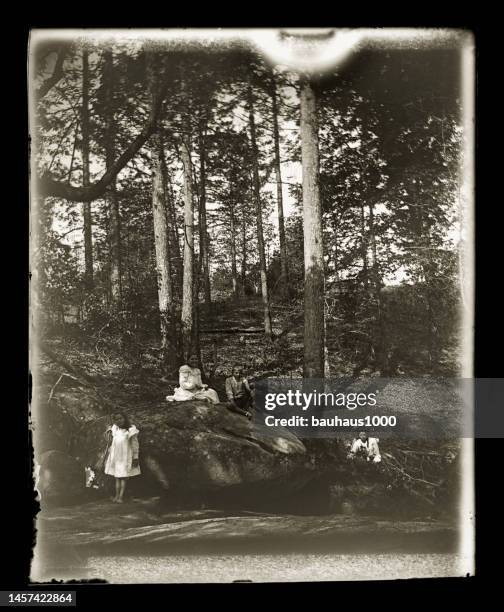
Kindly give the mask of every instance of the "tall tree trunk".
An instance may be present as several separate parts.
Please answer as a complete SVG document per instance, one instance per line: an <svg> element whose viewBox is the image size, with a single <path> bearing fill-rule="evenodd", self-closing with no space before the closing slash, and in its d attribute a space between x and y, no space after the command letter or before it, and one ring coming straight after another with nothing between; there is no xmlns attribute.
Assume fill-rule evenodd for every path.
<svg viewBox="0 0 504 612"><path fill-rule="evenodd" d="M375 230L374 215L374 205L371 201L368 206L369 216L369 233L371 245L371 255L372 257L371 264L373 276L373 280L376 284L379 275L378 270L378 264L377 247Z"/></svg>
<svg viewBox="0 0 504 612"><path fill-rule="evenodd" d="M181 144L181 156L183 165L184 187L184 236L183 269L182 306L181 317L183 352L184 358L188 359L192 351L194 316L194 214L192 164L190 150L190 137L184 133Z"/></svg>
<svg viewBox="0 0 504 612"><path fill-rule="evenodd" d="M265 334L267 338L272 338L272 329L268 290L267 279L267 273L264 242L262 211L262 205L260 195L260 184L258 164L258 151L257 147L252 87L249 83L248 91L249 105L249 121L252 159L253 181L253 189L256 212L256 222L260 269L261 285L261 291L264 313L264 324Z"/></svg>
<svg viewBox="0 0 504 612"><path fill-rule="evenodd" d="M82 53L82 97L81 120L82 148L82 153L83 175L82 180L84 189L90 186L90 163L89 159L90 151L89 103L89 58L88 49L84 47ZM93 287L93 254L92 231L92 219L91 202L83 202L83 220L85 271L84 279L86 288L90 291Z"/></svg>
<svg viewBox="0 0 504 612"><path fill-rule="evenodd" d="M31 281L31 298L32 310L31 317L36 329L41 328L48 310L46 303L47 273L45 262L45 256L48 246L47 242L51 231L52 219L52 215L49 205L49 201L41 195L32 199L31 205L33 213L32 218L34 222L35 230L32 235L30 259Z"/></svg>
<svg viewBox="0 0 504 612"><path fill-rule="evenodd" d="M47 272L45 262L45 253L48 245L47 244L52 228L52 211L47 199L40 195L35 199L36 205L37 234L35 244L33 245L36 255L35 261L37 281L37 290L40 294L39 300L45 291L47 280Z"/></svg>
<svg viewBox="0 0 504 612"><path fill-rule="evenodd" d="M106 195L109 207L109 238L110 252L109 256L110 262L110 283L112 306L114 310L121 310L122 306L121 236L119 203L115 177L107 189ZM116 135L115 130L114 103L113 99L114 89L114 77L113 56L111 51L107 50L104 54L103 83L106 89L105 104L107 119L107 128L105 149L107 170L114 162L116 153L115 148Z"/></svg>
<svg viewBox="0 0 504 612"><path fill-rule="evenodd" d="M175 209L175 198L171 178L168 172L166 174L166 184L168 232L170 257L173 262L172 271L172 284L177 298L181 300L182 290L183 267L177 228L177 219Z"/></svg>
<svg viewBox="0 0 504 612"><path fill-rule="evenodd" d="M304 254L304 377L317 378L324 378L325 336L324 295L324 274L322 216L319 189L319 160L317 102L315 93L309 79L303 79L300 102L301 110L301 139L303 202Z"/></svg>
<svg viewBox="0 0 504 612"><path fill-rule="evenodd" d="M360 209L361 217L360 215L361 227L361 251L363 266L362 275L363 273L363 282L364 288L367 292L369 285L368 256L368 245L366 228L365 219L365 214L364 205L362 202L360 205Z"/></svg>
<svg viewBox="0 0 504 612"><path fill-rule="evenodd" d="M196 356L198 363L198 367L200 368L203 378L205 375L201 356L200 339L199 331L200 327L200 316L199 299L201 279L201 262L196 265L196 261L194 267L196 271L193 281L193 318L190 349L190 355Z"/></svg>
<svg viewBox="0 0 504 612"><path fill-rule="evenodd" d="M239 295L239 287L237 269L236 242L236 229L235 208L235 204L232 200L230 207L230 231L231 267L231 273L232 279L233 295L234 299L238 299Z"/></svg>
<svg viewBox="0 0 504 612"><path fill-rule="evenodd" d="M200 265L203 284L203 290L206 309L209 313L211 309L211 294L209 264L209 241L207 228L206 205L206 162L205 139L205 132L204 127L200 121L199 130L199 149L200 171L200 191L199 214Z"/></svg>
<svg viewBox="0 0 504 612"><path fill-rule="evenodd" d="M334 266L336 283L338 288L339 293L341 294L341 278L339 262L338 231L338 225L335 221L333 225L334 241Z"/></svg>
<svg viewBox="0 0 504 612"><path fill-rule="evenodd" d="M376 313L375 318L376 322L375 343L375 351L377 368L382 376L393 375L388 369L388 349L384 325L381 292L382 279L380 277L376 238L374 215L374 203L370 202L368 206L369 216L369 235L371 246L371 263L372 289L374 298Z"/></svg>
<svg viewBox="0 0 504 612"><path fill-rule="evenodd" d="M172 368L177 366L179 350L174 322L174 313L171 277L171 264L169 255L167 215L166 210L166 173L163 141L159 129L154 132L151 143L152 206L153 213L154 245L157 277L158 303L160 319L161 351L163 361ZM147 74L152 105L156 99L159 76L157 68L156 55L150 51L147 57Z"/></svg>
<svg viewBox="0 0 504 612"><path fill-rule="evenodd" d="M104 263L105 281L106 287L105 298L106 302L105 305L107 310L111 309L112 305L111 278L110 270L111 268L110 254L111 250L111 233L110 228L111 218L110 211L106 210L103 223L107 248L108 258Z"/></svg>
<svg viewBox="0 0 504 612"><path fill-rule="evenodd" d="M433 287L434 275L433 277L434 268L432 260L431 241L429 228L425 221L421 186L419 180L415 184L416 200L418 204L412 208L413 218L418 237L418 243L422 248L421 263L421 267L423 275L424 293L423 295L426 308L426 333L428 360L429 368L437 367L438 359L439 355L437 347L436 336L437 330L434 316L433 299Z"/></svg>
<svg viewBox="0 0 504 612"><path fill-rule="evenodd" d="M428 353L429 367L435 371L439 363L439 347L437 337L437 327L433 303L435 275L435 265L431 258L432 257L431 244L429 230L427 227L424 232L423 242L425 245L425 251L427 260L422 264L425 285L427 336L427 349Z"/></svg>
<svg viewBox="0 0 504 612"><path fill-rule="evenodd" d="M152 162L152 200L157 280L159 312L160 316L161 347L163 362L175 365L175 357L177 353L176 342L172 342L174 338L173 319L173 299L171 279L171 264L169 254L167 217L166 212L166 196L163 179L164 151L162 139L159 133L155 133L152 138L151 158Z"/></svg>
<svg viewBox="0 0 504 612"><path fill-rule="evenodd" d="M281 292L284 298L288 298L290 292L289 287L288 256L285 232L285 228L283 204L282 181L281 168L280 143L278 121L277 94L275 81L273 80L271 93L272 103L273 125L274 147L275 154L274 158L275 174L277 189L277 202L280 249L281 274L280 279L280 286Z"/></svg>
<svg viewBox="0 0 504 612"><path fill-rule="evenodd" d="M247 259L247 244L246 229L245 208L246 207L242 206L242 221L241 226L242 242L241 265L241 285L240 290L243 296L245 293L246 281Z"/></svg>

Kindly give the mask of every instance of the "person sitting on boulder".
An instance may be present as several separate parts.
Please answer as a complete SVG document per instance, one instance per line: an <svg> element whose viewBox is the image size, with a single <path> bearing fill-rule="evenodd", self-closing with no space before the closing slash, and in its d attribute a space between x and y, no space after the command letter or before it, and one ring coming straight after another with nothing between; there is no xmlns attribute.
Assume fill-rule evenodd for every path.
<svg viewBox="0 0 504 612"><path fill-rule="evenodd" d="M376 438L368 437L367 432L360 432L358 438L354 440L348 457L352 459L359 457L369 462L377 463L381 462L381 457L378 445L379 440Z"/></svg>
<svg viewBox="0 0 504 612"><path fill-rule="evenodd" d="M105 465L104 472L109 475L115 477L115 496L111 499L115 503L123 503L123 498L126 486L127 479L134 476L140 475L139 456L138 429L130 423L128 417L122 412L114 414L112 426L108 428L111 436L111 440Z"/></svg>
<svg viewBox="0 0 504 612"><path fill-rule="evenodd" d="M228 405L230 409L251 418L250 409L252 405L253 395L247 378L243 376L241 366L235 365L232 370L232 375L226 379L225 384L226 393L228 401Z"/></svg>
<svg viewBox="0 0 504 612"><path fill-rule="evenodd" d="M179 368L179 386L175 387L174 394L166 397L167 401L187 401L193 399L194 395L193 390L193 383L191 379L191 367L185 364Z"/></svg>
<svg viewBox="0 0 504 612"><path fill-rule="evenodd" d="M189 360L189 364L182 365L179 370L179 387L176 387L173 395L165 397L169 401L186 401L194 399L209 401L216 404L220 401L217 393L202 382L200 369L198 367L198 360L194 355Z"/></svg>

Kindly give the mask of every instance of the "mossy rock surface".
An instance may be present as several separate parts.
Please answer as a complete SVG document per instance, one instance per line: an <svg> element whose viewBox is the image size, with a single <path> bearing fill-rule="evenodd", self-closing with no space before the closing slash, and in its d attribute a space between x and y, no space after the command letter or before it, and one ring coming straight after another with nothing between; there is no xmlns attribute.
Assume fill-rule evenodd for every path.
<svg viewBox="0 0 504 612"><path fill-rule="evenodd" d="M274 437L262 427L240 415L232 413L222 404L214 405L201 401L162 402L147 408L129 410L129 419L139 428L140 462L143 474L148 479L158 480L164 488L200 492L230 488L239 490L250 487L255 490L266 489L272 494L280 494L301 487L314 476L314 467L303 443L288 430L276 431ZM105 432L110 422L110 417L104 416L81 425L74 448L74 454L82 464L93 466L97 464L105 446Z"/></svg>

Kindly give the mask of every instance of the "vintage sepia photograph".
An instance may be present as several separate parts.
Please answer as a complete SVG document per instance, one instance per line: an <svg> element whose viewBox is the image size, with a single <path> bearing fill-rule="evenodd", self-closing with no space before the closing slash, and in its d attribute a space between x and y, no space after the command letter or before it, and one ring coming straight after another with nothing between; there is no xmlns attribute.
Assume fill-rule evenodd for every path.
<svg viewBox="0 0 504 612"><path fill-rule="evenodd" d="M469 30L397 28L161 29L33 29L29 39L30 219L30 369L32 388L28 426L33 448L33 485L40 511L35 515L31 584L76 580L124 584L345 581L473 576L474 572L473 439L458 421L472 422L463 381L473 377L474 39Z"/></svg>

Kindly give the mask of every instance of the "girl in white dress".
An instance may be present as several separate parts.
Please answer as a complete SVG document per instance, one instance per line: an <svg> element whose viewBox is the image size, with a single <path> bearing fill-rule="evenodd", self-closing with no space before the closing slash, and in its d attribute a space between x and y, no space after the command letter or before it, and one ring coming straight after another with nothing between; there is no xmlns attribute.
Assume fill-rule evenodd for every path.
<svg viewBox="0 0 504 612"><path fill-rule="evenodd" d="M179 386L174 389L174 394L166 397L166 401L186 401L194 399L204 400L215 404L219 403L219 398L217 392L202 382L201 371L197 366L199 362L195 356L191 356L189 360L189 364L182 365L179 370Z"/></svg>
<svg viewBox="0 0 504 612"><path fill-rule="evenodd" d="M114 423L109 429L111 436L111 442L104 470L106 474L115 477L115 495L111 500L116 503L123 503L123 498L127 479L140 474L138 455L139 448L138 439L139 430L133 425L131 425L127 417L124 413L118 413L113 417Z"/></svg>

